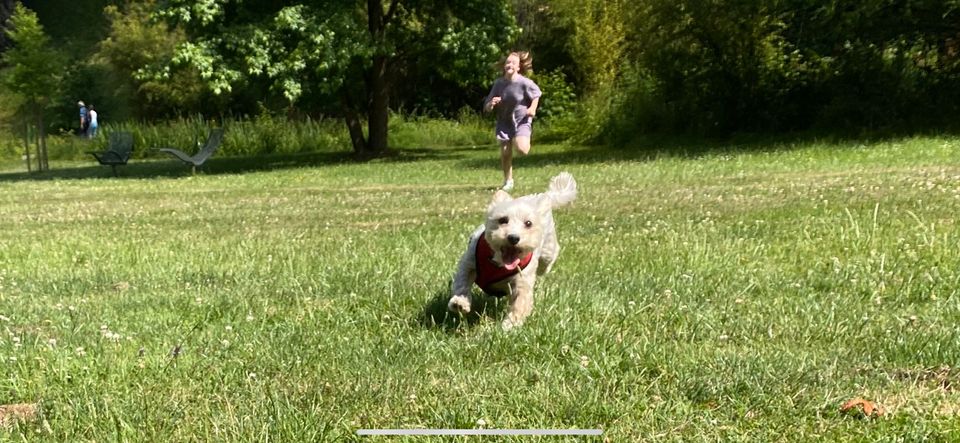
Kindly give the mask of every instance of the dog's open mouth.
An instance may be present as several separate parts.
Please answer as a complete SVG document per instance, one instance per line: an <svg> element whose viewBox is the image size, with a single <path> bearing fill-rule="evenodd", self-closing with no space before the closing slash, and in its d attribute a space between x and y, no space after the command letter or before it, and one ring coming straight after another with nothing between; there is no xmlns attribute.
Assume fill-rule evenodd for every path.
<svg viewBox="0 0 960 443"><path fill-rule="evenodd" d="M511 246L504 246L501 250L501 256L504 268L511 271L515 270L520 265L521 259L521 255L522 251L518 248Z"/></svg>

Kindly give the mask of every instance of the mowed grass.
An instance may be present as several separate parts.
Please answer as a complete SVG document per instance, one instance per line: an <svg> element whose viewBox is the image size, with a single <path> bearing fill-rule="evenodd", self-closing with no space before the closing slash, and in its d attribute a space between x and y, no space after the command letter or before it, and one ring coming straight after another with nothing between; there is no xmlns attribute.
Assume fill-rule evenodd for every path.
<svg viewBox="0 0 960 443"><path fill-rule="evenodd" d="M51 165L55 170L37 180L10 172L0 178L0 404L38 403L39 418L0 429L0 441L351 441L392 442L465 441L950 441L960 440L960 295L957 215L960 211L960 139L925 137L870 143L772 145L762 150L715 149L695 155L641 155L606 149L535 144L532 155L517 160L517 195L543 191L550 177L566 169L580 182L578 202L555 213L563 251L552 273L538 281L534 314L521 329L504 333L498 326L504 306L489 299L481 313L461 320L443 315L450 277L500 178L495 147L426 148L360 164L333 157L311 162L251 161L279 167L239 168L221 158L196 177L169 162L131 163L114 179L107 169L84 162ZM603 429L603 437L358 437L356 430L375 428ZM842 403L858 396L884 406L883 416L870 418L839 412Z"/></svg>

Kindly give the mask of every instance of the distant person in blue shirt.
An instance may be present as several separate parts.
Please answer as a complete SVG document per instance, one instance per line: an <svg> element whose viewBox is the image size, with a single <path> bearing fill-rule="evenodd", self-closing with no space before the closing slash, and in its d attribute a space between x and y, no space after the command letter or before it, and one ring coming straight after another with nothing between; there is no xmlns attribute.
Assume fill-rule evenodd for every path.
<svg viewBox="0 0 960 443"><path fill-rule="evenodd" d="M86 135L88 131L88 110L83 101L78 101L79 110L80 118L80 126L79 135Z"/></svg>

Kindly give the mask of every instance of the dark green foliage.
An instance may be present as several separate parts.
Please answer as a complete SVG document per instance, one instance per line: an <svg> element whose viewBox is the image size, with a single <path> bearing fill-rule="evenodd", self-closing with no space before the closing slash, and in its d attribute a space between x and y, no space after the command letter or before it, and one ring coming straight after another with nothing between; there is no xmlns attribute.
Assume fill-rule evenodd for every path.
<svg viewBox="0 0 960 443"><path fill-rule="evenodd" d="M96 51L97 43L106 36L109 24L103 11L108 5L122 3L137 3L120 0L27 0L21 2L25 7L35 12L54 43L62 50L73 57L80 59L84 58Z"/></svg>
<svg viewBox="0 0 960 443"><path fill-rule="evenodd" d="M531 50L544 92L540 117L579 139L624 144L640 133L679 133L722 136L740 132L818 131L825 132L903 131L953 128L960 117L960 3L955 0L906 0L856 2L800 0L641 0L637 2L588 0L406 0L375 2L341 0L321 3L171 0L68 2L26 2L37 11L63 61L64 92L52 100L48 131L71 126L77 98L96 103L104 116L118 122L128 118L151 119L193 114L251 116L269 114L294 118L354 116L354 133L384 142L389 112L453 118L466 106L477 110L496 73L490 66L509 49ZM161 5L163 22L153 12Z"/></svg>
<svg viewBox="0 0 960 443"><path fill-rule="evenodd" d="M575 87L577 93L581 92L581 81L576 70L580 62L575 60L570 50L571 40L574 30L573 15L571 5L580 3L579 0L513 0L513 9L522 32L515 43L516 49L532 51L536 71L561 70Z"/></svg>
<svg viewBox="0 0 960 443"><path fill-rule="evenodd" d="M187 41L183 31L151 18L156 6L155 0L126 3L122 8L108 6L102 11L109 21L107 36L97 45L97 51L87 69L103 71L99 76L101 82L109 82L114 88L92 88L96 91L107 91L114 92L104 99L112 99L109 107L115 115L142 119L174 116L184 112L224 111L216 107L224 100L211 100L197 71L189 69L168 73L160 81L142 73L142 69L153 64L169 62L172 58L176 47Z"/></svg>
<svg viewBox="0 0 960 443"><path fill-rule="evenodd" d="M653 0L630 4L631 10L625 17L632 32L627 58L636 67L622 70L618 94L596 136L606 140L627 138L638 131L699 133L720 135L744 131L784 131L814 129L834 131L889 130L941 127L960 116L955 104L960 96L958 42L960 23L953 19L956 6L950 1L842 2L713 0L709 2Z"/></svg>

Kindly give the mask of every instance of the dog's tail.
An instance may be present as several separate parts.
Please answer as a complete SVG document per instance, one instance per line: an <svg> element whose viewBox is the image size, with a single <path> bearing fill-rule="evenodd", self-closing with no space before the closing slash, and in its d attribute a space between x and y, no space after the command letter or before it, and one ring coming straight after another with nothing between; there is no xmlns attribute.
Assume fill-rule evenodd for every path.
<svg viewBox="0 0 960 443"><path fill-rule="evenodd" d="M572 175L567 172L562 172L551 179L546 195L553 201L553 207L563 206L575 200L577 196L577 184Z"/></svg>

